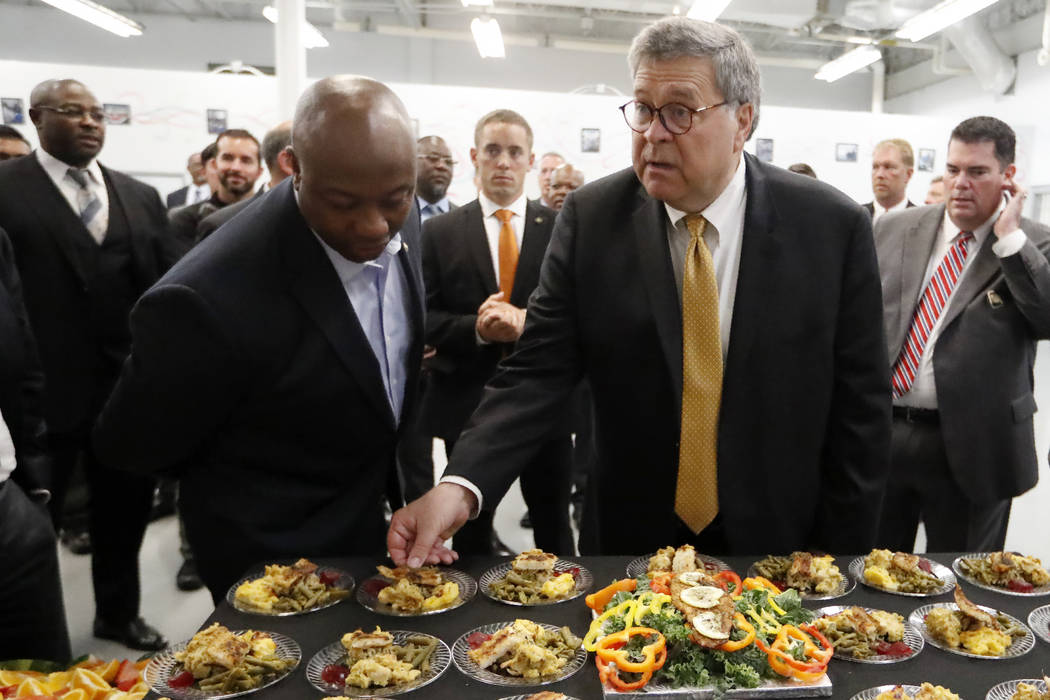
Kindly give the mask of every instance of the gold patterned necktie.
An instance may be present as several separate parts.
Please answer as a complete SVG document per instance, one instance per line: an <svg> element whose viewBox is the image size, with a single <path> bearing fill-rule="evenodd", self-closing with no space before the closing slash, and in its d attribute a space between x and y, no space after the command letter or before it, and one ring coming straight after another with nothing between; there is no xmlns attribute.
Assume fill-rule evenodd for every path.
<svg viewBox="0 0 1050 700"><path fill-rule="evenodd" d="M495 216L501 221L498 244L499 281L499 288L504 294L503 301L509 303L514 284L516 269L519 253L517 241L512 227L510 223L513 212L505 209L500 209L495 212Z"/></svg>
<svg viewBox="0 0 1050 700"><path fill-rule="evenodd" d="M717 436L723 373L718 306L718 291L712 255L703 238L708 221L700 214L689 214L685 220L691 237L686 253L682 285L683 384L679 458L675 499L675 512L694 533L698 533L712 521L718 512L717 467Z"/></svg>

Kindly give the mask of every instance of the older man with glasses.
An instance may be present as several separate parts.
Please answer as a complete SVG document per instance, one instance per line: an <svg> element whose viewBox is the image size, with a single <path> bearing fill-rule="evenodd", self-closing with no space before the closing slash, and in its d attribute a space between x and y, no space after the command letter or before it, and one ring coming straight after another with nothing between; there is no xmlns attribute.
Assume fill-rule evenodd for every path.
<svg viewBox="0 0 1050 700"><path fill-rule="evenodd" d="M441 484L394 516L387 543L396 562L451 561L455 554L436 545L476 512L479 504L498 500L555 425L561 407L580 378L588 378L594 395L597 462L593 487L588 488L580 544L582 553L642 553L686 542L708 553L734 554L812 549L840 552L865 551L872 543L886 470L890 424L889 379L882 326L880 283L868 214L834 188L763 163L742 151L759 118L759 76L756 58L739 34L723 25L670 17L641 30L629 52L635 98L622 108L633 135L633 167L571 192L558 218L517 348L490 382L480 406L460 439Z"/></svg>

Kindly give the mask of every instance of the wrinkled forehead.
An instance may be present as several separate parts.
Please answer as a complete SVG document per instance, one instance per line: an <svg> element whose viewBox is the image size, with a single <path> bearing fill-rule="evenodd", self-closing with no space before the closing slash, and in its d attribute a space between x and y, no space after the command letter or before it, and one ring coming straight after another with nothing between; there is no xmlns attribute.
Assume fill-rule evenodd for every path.
<svg viewBox="0 0 1050 700"><path fill-rule="evenodd" d="M49 106L60 106L66 104L74 104L91 107L99 107L100 105L97 99L84 85L73 82L59 84L46 93L40 103Z"/></svg>

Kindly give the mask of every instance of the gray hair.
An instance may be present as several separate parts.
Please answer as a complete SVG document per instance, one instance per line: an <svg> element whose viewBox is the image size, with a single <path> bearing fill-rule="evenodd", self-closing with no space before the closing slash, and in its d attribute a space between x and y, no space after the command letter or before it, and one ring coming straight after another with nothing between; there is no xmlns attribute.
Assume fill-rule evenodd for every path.
<svg viewBox="0 0 1050 700"><path fill-rule="evenodd" d="M761 89L759 69L754 53L743 37L733 29L716 23L690 19L683 17L666 17L644 28L633 40L627 57L632 76L636 74L641 63L646 60L667 61L683 57L710 58L714 66L716 83L728 105L753 104L754 115L748 139L752 136L758 124Z"/></svg>

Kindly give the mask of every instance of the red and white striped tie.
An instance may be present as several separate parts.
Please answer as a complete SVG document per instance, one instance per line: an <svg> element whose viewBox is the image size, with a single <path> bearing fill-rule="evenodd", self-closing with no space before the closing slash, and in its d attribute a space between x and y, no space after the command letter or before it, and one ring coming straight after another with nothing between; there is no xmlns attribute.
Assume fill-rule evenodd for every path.
<svg viewBox="0 0 1050 700"><path fill-rule="evenodd" d="M919 364L929 337L961 274L968 254L969 245L974 239L972 232L961 232L931 277L917 307L905 342L895 364L892 376L893 397L898 398L909 391L918 372Z"/></svg>

